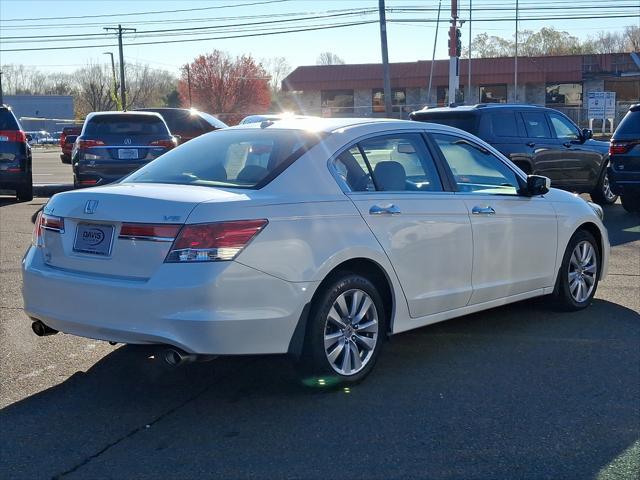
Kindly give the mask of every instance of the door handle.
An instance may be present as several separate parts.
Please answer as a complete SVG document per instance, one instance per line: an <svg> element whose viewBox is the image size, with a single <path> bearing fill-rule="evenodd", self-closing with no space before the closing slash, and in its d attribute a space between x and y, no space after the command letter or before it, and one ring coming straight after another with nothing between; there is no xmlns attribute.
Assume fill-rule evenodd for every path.
<svg viewBox="0 0 640 480"><path fill-rule="evenodd" d="M564 144L563 142L563 146L567 148L570 148L574 145L570 142L565 142Z"/></svg>
<svg viewBox="0 0 640 480"><path fill-rule="evenodd" d="M529 142L525 144L527 145L526 146L534 148L532 147L535 147L535 143L533 142Z"/></svg>
<svg viewBox="0 0 640 480"><path fill-rule="evenodd" d="M472 209L472 214L477 215L491 215L495 214L495 210L491 207L490 206L482 207L478 206L474 206Z"/></svg>
<svg viewBox="0 0 640 480"><path fill-rule="evenodd" d="M393 204L389 204L384 206L378 205L374 205L370 207L369 212L372 215L394 215L402 213L399 208Z"/></svg>

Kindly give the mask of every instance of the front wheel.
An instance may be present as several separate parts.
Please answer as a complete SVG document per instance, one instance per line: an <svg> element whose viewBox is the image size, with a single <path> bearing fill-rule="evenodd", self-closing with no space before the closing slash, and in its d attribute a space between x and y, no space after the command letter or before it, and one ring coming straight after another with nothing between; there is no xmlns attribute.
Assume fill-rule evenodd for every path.
<svg viewBox="0 0 640 480"><path fill-rule="evenodd" d="M609 205L613 204L617 201L618 197L611 189L611 187L607 171L606 165L595 190L591 194L592 200L596 203L603 205Z"/></svg>
<svg viewBox="0 0 640 480"><path fill-rule="evenodd" d="M640 213L640 193L634 194L626 194L626 193L621 196L621 202L623 207L627 212L632 213Z"/></svg>
<svg viewBox="0 0 640 480"><path fill-rule="evenodd" d="M312 383L317 380L323 384L333 384L356 383L363 379L372 369L378 357L386 330L386 314L380 294L374 284L364 276L344 271L331 280L319 294L312 307L306 330L305 344L299 364L304 383Z"/></svg>
<svg viewBox="0 0 640 480"><path fill-rule="evenodd" d="M576 311L587 307L591 302L595 294L598 284L601 266L601 258L596 241L592 234L584 230L579 230L572 237L565 252L558 276L555 294L557 306L563 310Z"/></svg>

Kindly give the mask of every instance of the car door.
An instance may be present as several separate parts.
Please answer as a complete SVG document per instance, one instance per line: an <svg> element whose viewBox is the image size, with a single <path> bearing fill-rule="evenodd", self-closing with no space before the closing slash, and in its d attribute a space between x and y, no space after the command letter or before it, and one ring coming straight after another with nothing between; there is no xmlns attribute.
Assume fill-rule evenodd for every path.
<svg viewBox="0 0 640 480"><path fill-rule="evenodd" d="M595 187L598 182L602 164L602 154L596 151L585 147L582 140L582 135L578 127L573 124L569 119L558 113L549 112L547 113L553 134L558 142L564 148L563 175L563 183L568 186L572 186L577 189L583 189L580 187Z"/></svg>
<svg viewBox="0 0 640 480"><path fill-rule="evenodd" d="M335 170L344 183L347 192L389 258L400 281L412 317L420 317L466 306L471 296L472 238L470 222L464 200L450 191L445 191L434 157L428 148L420 132L381 135L368 138L342 152L334 161Z"/></svg>
<svg viewBox="0 0 640 480"><path fill-rule="evenodd" d="M566 157L566 149L557 138L553 138L546 116L543 110L522 110L520 114L524 122L527 137L524 145L529 149L529 153L532 163L533 168L531 173L545 176L551 179L553 186L564 185L564 172Z"/></svg>
<svg viewBox="0 0 640 480"><path fill-rule="evenodd" d="M531 197L520 195L521 182L514 171L493 152L468 137L445 133L433 133L432 137L455 180L457 188L456 196L464 201L469 213L473 235L473 269L472 280L473 292L470 305L530 292L553 285L557 243L557 220L553 207L543 196Z"/></svg>

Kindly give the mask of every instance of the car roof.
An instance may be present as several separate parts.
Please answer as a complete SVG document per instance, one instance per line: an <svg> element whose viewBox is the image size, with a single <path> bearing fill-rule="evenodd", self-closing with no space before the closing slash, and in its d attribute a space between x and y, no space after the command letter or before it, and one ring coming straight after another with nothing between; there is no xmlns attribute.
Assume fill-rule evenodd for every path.
<svg viewBox="0 0 640 480"><path fill-rule="evenodd" d="M412 112L412 115L417 115L433 113L440 113L471 112L480 112L484 110L505 109L546 109L546 107L538 105L522 104L507 104L485 103L470 105L464 105L432 108L428 107Z"/></svg>
<svg viewBox="0 0 640 480"><path fill-rule="evenodd" d="M417 122L403 120L376 118L332 118L310 117L302 117L298 118L290 118L275 120L268 120L261 122L236 125L229 129L259 129L263 128L276 129L299 130L306 130L318 132L331 133L337 130L365 125L385 125L389 127L396 126L400 128L406 128L410 126L416 127ZM424 128L421 124L417 128Z"/></svg>
<svg viewBox="0 0 640 480"><path fill-rule="evenodd" d="M159 118L164 121L162 117L159 113L155 112L131 111L100 111L98 112L92 112L87 115L86 119L87 121L96 116L110 116L129 115L153 117Z"/></svg>

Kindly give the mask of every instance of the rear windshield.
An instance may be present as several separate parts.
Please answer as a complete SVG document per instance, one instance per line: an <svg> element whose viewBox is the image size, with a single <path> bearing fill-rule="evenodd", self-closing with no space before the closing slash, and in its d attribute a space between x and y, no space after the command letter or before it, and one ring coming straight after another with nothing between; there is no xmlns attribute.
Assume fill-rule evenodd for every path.
<svg viewBox="0 0 640 480"><path fill-rule="evenodd" d="M123 183L160 183L239 188L260 188L277 176L309 148L317 143L321 138L318 134L294 130L264 130L260 129L230 130L225 129L212 134L199 137L168 152L126 178Z"/></svg>
<svg viewBox="0 0 640 480"><path fill-rule="evenodd" d="M476 115L446 114L440 114L435 113L426 115L421 114L414 119L424 122L428 122L446 125L461 129L470 133L475 134L477 129L477 119Z"/></svg>
<svg viewBox="0 0 640 480"><path fill-rule="evenodd" d="M123 114L121 115L100 115L92 117L86 125L83 135L87 136L112 135L151 135L164 134L168 135L167 127L162 119L154 116L146 115L132 115Z"/></svg>
<svg viewBox="0 0 640 480"><path fill-rule="evenodd" d="M618 126L614 134L614 138L619 139L621 134L627 137L634 137L634 139L640 139L640 111L629 111L625 116Z"/></svg>
<svg viewBox="0 0 640 480"><path fill-rule="evenodd" d="M0 130L20 130L20 126L16 119L12 113L12 112L4 108L0 110Z"/></svg>

